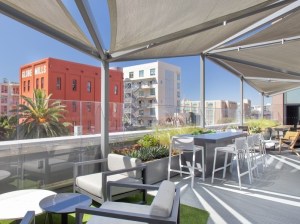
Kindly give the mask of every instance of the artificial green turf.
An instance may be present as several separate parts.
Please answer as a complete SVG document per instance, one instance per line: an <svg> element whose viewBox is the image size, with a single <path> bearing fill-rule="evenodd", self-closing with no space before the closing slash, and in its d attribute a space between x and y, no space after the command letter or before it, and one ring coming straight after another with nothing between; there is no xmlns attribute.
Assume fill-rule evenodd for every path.
<svg viewBox="0 0 300 224"><path fill-rule="evenodd" d="M180 211L180 223L183 224L206 224L209 216L209 214L207 211L181 204ZM131 197L120 200L120 201L124 202L128 202L132 203L137 202L141 200L141 196L137 196L135 197ZM41 215L36 216L35 223L38 224L44 224L45 222L45 214L41 214ZM56 214L52 215L53 219L53 223L55 224L57 223L61 223L60 219L62 215ZM68 215L68 222L71 224L75 224L75 214L73 213ZM0 224L13 224L17 223L16 221L8 220L4 221L0 221ZM153 196L149 195L147 195L147 204L151 204L152 200L153 200ZM83 219L84 223L86 223L88 219L89 221L90 215L84 215ZM93 206L99 207L99 205L97 204L93 204ZM48 219L47 222L45 223L48 223Z"/></svg>

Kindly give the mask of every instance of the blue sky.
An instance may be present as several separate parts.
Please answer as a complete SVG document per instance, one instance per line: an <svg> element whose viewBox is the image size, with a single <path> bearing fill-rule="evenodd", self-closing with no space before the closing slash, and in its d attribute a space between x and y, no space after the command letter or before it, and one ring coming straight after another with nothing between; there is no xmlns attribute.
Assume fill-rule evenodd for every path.
<svg viewBox="0 0 300 224"><path fill-rule="evenodd" d="M0 40L0 83L4 77L11 81L19 82L19 68L23 65L44 58L51 57L83 63L97 66L101 65L100 61L93 58L34 30L1 14L0 15L0 27L1 33ZM240 82L237 77L211 62L206 59L206 100L215 100L220 99L225 100L240 101ZM181 93L182 98L196 100L200 100L200 60L198 55L193 57L184 57L164 59L158 59L165 62L174 64L180 67L182 72ZM101 32L104 44L107 49L109 48L110 33L109 26L109 20L107 6L105 5L106 1L100 1L92 0L92 8L97 14L96 21L101 21L99 29ZM246 84L244 86L244 98L250 99L253 105L260 104L261 98L260 94L251 87ZM65 0L64 2L85 33L87 31L82 22L79 18L79 14L73 1ZM151 62L156 61L156 60L145 60L117 63L110 63L114 67L122 67ZM270 99L265 99L265 103L270 102Z"/></svg>

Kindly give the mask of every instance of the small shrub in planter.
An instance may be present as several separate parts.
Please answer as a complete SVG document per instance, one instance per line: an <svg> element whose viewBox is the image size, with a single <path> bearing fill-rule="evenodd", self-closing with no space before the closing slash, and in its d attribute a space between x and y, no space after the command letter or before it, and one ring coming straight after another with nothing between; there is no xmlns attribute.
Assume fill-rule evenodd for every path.
<svg viewBox="0 0 300 224"><path fill-rule="evenodd" d="M167 147L163 146L152 146L154 147L145 148L147 147L142 147L138 149L128 149L114 150L113 152L117 154L125 155L130 157L137 158L141 159L143 162L150 161L156 159L165 158L163 157L168 157L169 153L169 149Z"/></svg>

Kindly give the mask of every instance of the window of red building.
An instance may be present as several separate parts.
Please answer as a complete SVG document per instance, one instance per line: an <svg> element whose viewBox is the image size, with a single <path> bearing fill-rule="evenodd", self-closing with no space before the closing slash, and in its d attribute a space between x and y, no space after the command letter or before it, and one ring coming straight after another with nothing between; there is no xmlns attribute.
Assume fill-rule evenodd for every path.
<svg viewBox="0 0 300 224"><path fill-rule="evenodd" d="M73 79L75 80L72 80L72 90L75 91L77 90L77 80Z"/></svg>
<svg viewBox="0 0 300 224"><path fill-rule="evenodd" d="M72 111L75 112L76 112L77 108L77 105L75 101L73 101L72 104Z"/></svg>
<svg viewBox="0 0 300 224"><path fill-rule="evenodd" d="M114 87L114 94L117 95L118 93L118 86L116 84Z"/></svg>
<svg viewBox="0 0 300 224"><path fill-rule="evenodd" d="M91 92L92 88L91 81L88 81L87 84L87 91L90 92Z"/></svg>
<svg viewBox="0 0 300 224"><path fill-rule="evenodd" d="M26 90L26 81L24 81L23 84L23 92L27 91Z"/></svg>
<svg viewBox="0 0 300 224"><path fill-rule="evenodd" d="M57 90L61 90L61 78L59 77L57 77L56 84L56 88Z"/></svg>
<svg viewBox="0 0 300 224"><path fill-rule="evenodd" d="M44 89L44 77L42 77L41 80L41 89Z"/></svg>
<svg viewBox="0 0 300 224"><path fill-rule="evenodd" d="M87 112L91 112L91 102L87 102Z"/></svg>
<svg viewBox="0 0 300 224"><path fill-rule="evenodd" d="M36 82L36 89L40 88L39 87L39 79L37 77Z"/></svg>
<svg viewBox="0 0 300 224"><path fill-rule="evenodd" d="M30 89L30 80L28 80L27 83L27 90L29 93Z"/></svg>

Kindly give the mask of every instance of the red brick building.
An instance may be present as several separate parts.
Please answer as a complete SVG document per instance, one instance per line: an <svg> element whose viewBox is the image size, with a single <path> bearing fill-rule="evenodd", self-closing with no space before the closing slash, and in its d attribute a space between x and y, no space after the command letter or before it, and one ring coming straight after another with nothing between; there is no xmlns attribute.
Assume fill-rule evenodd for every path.
<svg viewBox="0 0 300 224"><path fill-rule="evenodd" d="M52 94L51 99L54 100L60 99L67 107L68 113L66 116L66 121L71 122L75 126L82 126L83 133L100 133L100 118L101 112L100 107L101 91L100 87L101 79L101 68L97 67L63 60L51 58L47 58L22 66L20 69L20 94L32 98L34 89L43 89L47 95ZM110 104L110 120L109 125L110 131L119 131L122 127L122 122L123 84L123 74L122 70L114 69L110 69L110 78L109 82L110 86L109 100Z"/></svg>

